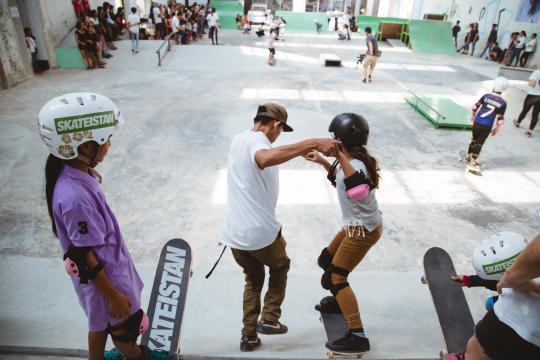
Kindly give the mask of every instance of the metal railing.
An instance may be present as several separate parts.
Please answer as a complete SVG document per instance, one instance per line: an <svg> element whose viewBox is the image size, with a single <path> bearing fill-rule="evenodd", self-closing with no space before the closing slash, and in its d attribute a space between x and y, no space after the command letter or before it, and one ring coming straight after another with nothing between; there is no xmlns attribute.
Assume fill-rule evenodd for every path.
<svg viewBox="0 0 540 360"><path fill-rule="evenodd" d="M421 103L431 111L437 114L437 121L440 121L441 119L445 120L446 118L445 116L440 113L435 109L428 104L420 98L414 93L412 91L408 90L409 93L416 99L415 108L419 109L418 105L419 101Z"/></svg>
<svg viewBox="0 0 540 360"><path fill-rule="evenodd" d="M176 33L171 33L165 38L163 42L156 51L158 58L158 66L161 66L163 60L166 56L171 50L171 44L170 44L172 36L176 35L174 34ZM164 55L162 57L161 52L162 48L166 45L167 45L166 51Z"/></svg>

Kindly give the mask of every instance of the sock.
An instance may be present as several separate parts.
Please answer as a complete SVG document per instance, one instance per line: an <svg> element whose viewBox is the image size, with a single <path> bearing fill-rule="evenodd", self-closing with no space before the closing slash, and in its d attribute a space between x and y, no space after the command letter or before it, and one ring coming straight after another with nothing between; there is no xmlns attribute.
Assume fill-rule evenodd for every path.
<svg viewBox="0 0 540 360"><path fill-rule="evenodd" d="M360 328L352 329L349 331L354 335L360 337L366 337L364 331L364 330L361 326Z"/></svg>

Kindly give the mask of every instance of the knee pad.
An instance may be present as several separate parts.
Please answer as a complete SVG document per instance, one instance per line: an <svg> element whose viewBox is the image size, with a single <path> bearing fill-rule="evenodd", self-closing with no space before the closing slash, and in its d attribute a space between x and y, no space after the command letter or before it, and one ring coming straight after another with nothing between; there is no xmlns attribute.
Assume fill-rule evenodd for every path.
<svg viewBox="0 0 540 360"><path fill-rule="evenodd" d="M348 270L332 265L331 264L327 270L324 273L321 279L321 284L324 289L329 290L335 297L343 288L349 287L349 283L346 281L335 284L333 283L331 278L333 273L340 275L347 278L350 272Z"/></svg>
<svg viewBox="0 0 540 360"><path fill-rule="evenodd" d="M333 258L330 253L329 253L327 248L324 248L318 258L318 266L322 268L322 269L326 271L331 264Z"/></svg>
<svg viewBox="0 0 540 360"><path fill-rule="evenodd" d="M120 342L127 343L136 343L138 337L148 330L149 326L149 319L145 312L141 309L140 309L128 318L125 322L120 325L113 327L109 327L108 331L111 335L112 339ZM126 334L115 334L114 331L121 331L124 330Z"/></svg>
<svg viewBox="0 0 540 360"><path fill-rule="evenodd" d="M80 284L87 284L89 280L95 279L97 275L103 268L102 264L98 263L96 267L92 268L87 264L86 259L86 254L91 251L92 251L92 247L77 247L70 245L67 252L63 256L64 263L66 271L70 277L80 277Z"/></svg>

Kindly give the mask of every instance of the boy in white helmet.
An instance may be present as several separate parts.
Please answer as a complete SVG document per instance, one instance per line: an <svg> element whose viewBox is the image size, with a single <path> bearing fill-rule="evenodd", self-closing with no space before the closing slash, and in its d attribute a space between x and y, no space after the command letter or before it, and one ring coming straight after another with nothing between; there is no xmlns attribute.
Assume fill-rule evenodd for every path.
<svg viewBox="0 0 540 360"><path fill-rule="evenodd" d="M477 161L481 151L482 147L489 135L494 136L500 131L504 122L504 116L507 106L507 102L503 99L502 94L508 87L509 83L507 79L503 77L497 77L493 82L493 91L484 95L472 106L472 112L470 120L473 124L472 131L472 136L464 162L471 167L468 169L472 172L479 173L480 170Z"/></svg>
<svg viewBox="0 0 540 360"><path fill-rule="evenodd" d="M115 218L100 189L101 177L94 169L107 155L114 130L123 123L119 109L110 99L97 93L69 93L52 99L41 108L38 121L40 136L50 152L45 166L46 198L53 234L59 241L63 251L66 270L72 278L73 286L88 320L88 346L90 360L104 360L104 351L109 333L116 348L122 352L126 359L151 359L153 351L136 343L137 339L149 326L149 319L141 308L140 300L143 283L136 270Z"/></svg>
<svg viewBox="0 0 540 360"><path fill-rule="evenodd" d="M527 240L521 235L517 233L508 231L502 231L494 234L484 239L474 250L472 262L477 275L462 275L452 276L453 280L459 282L465 287L483 287L496 292L496 286L502 277L507 268L511 266L527 244ZM488 298L485 309L490 310L499 297L495 296Z"/></svg>

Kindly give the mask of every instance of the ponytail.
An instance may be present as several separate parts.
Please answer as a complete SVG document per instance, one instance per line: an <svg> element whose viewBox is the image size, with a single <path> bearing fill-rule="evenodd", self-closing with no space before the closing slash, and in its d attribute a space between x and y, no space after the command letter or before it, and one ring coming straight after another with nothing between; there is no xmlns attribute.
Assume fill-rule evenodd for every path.
<svg viewBox="0 0 540 360"><path fill-rule="evenodd" d="M63 161L51 154L50 153L46 161L45 172L45 178L46 182L45 187L46 198L49 216L51 221L52 229L53 234L57 237L57 230L54 219L52 206L53 194L60 173L65 166Z"/></svg>
<svg viewBox="0 0 540 360"><path fill-rule="evenodd" d="M349 151L353 158L362 161L366 167L369 177L373 183L375 188L379 188L380 176L380 167L378 161L373 157L369 153L365 146L356 146Z"/></svg>

